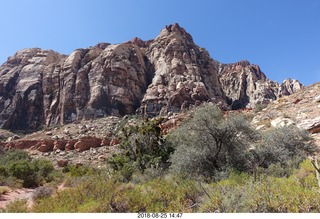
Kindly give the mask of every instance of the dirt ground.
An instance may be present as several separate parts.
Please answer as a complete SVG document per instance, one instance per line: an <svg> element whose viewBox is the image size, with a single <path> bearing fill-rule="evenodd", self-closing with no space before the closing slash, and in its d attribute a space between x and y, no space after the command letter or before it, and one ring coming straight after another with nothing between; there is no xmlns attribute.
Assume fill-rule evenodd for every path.
<svg viewBox="0 0 320 219"><path fill-rule="evenodd" d="M27 199L28 201L28 207L32 207L33 203L32 197L33 191L35 189L28 189L24 188L22 189L17 189L9 192L0 196L0 209L3 209L11 202L18 199Z"/></svg>

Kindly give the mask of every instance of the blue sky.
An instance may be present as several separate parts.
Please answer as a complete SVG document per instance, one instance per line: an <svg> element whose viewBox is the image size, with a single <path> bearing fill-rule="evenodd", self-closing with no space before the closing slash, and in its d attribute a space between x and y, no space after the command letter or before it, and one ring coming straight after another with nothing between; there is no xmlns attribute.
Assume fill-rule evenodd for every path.
<svg viewBox="0 0 320 219"><path fill-rule="evenodd" d="M7 58L19 50L32 47L39 47L45 49L52 49L61 53L68 54L78 48L85 48L101 42L117 43L126 42L136 36L146 40L155 38L166 25L177 22L191 34L196 44L207 49L212 58L224 63L230 63L245 59L259 65L268 78L281 82L286 78L296 78L306 85L320 81L320 0L199 0L195 1L179 0L163 0L159 1L145 0L28 0L0 0L0 24L1 28L0 41L0 63L5 62Z"/></svg>

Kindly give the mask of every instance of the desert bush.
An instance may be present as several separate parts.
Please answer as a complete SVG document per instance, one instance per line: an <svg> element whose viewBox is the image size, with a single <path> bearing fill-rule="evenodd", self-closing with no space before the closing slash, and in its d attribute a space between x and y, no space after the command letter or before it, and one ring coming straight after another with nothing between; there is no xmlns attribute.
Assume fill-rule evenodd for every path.
<svg viewBox="0 0 320 219"><path fill-rule="evenodd" d="M0 165L7 166L11 163L14 162L23 160L30 161L31 161L31 157L29 156L27 152L26 152L22 150L12 149L8 151L7 151L2 155L0 157Z"/></svg>
<svg viewBox="0 0 320 219"><path fill-rule="evenodd" d="M191 175L202 176L206 178L214 178L219 173L226 172L230 169L235 169L241 171L248 169L250 164L249 159L249 153L250 145L257 139L257 135L245 117L238 114L234 114L224 117L223 113L218 107L208 104L195 110L190 119L186 121L168 136L167 140L174 146L176 150L171 159L172 164L171 168L174 172L185 173Z"/></svg>
<svg viewBox="0 0 320 219"><path fill-rule="evenodd" d="M4 177L8 176L8 174L7 169L3 166L0 165L0 176L6 176Z"/></svg>
<svg viewBox="0 0 320 219"><path fill-rule="evenodd" d="M54 167L51 161L43 159L36 159L31 161L33 162L31 163L33 171L35 172L38 184L42 184L48 182L50 182L54 180L52 173L55 171L54 168ZM41 183L42 182L44 183Z"/></svg>
<svg viewBox="0 0 320 219"><path fill-rule="evenodd" d="M50 161L44 160L34 160L30 162L26 160L18 160L20 161L11 162L7 167L7 169L8 175L15 178L23 181L23 187L27 187L38 186L43 184L47 182L51 182L53 179L50 174L54 172L54 168Z"/></svg>
<svg viewBox="0 0 320 219"><path fill-rule="evenodd" d="M318 212L320 207L319 201L320 197L318 192L316 192L316 183L309 187L303 187L299 180L296 176L284 177L276 177L265 175L258 181L254 180L253 175L233 174L228 179L209 184L207 188L210 198L205 199L201 204L199 210L201 212L217 212L238 213L243 212L247 213L264 212L281 212L285 213L312 212Z"/></svg>
<svg viewBox="0 0 320 219"><path fill-rule="evenodd" d="M27 199L18 199L12 202L7 205L4 211L6 213L28 213L29 211L28 207L28 203Z"/></svg>
<svg viewBox="0 0 320 219"><path fill-rule="evenodd" d="M23 180L21 180L11 176L1 176L0 174L0 185L3 186L7 186L11 188L22 188L23 186Z"/></svg>
<svg viewBox="0 0 320 219"><path fill-rule="evenodd" d="M0 157L0 185L3 186L8 186L18 188L22 187L22 182L24 181L19 180L15 177L13 177L8 168L10 164L16 162L16 161L27 160L29 161L30 156L29 158L28 154L22 151L16 150L8 150L10 151L3 152L3 153Z"/></svg>
<svg viewBox="0 0 320 219"><path fill-rule="evenodd" d="M6 186L0 186L0 198L1 196L2 195L7 193L12 190L8 187Z"/></svg>
<svg viewBox="0 0 320 219"><path fill-rule="evenodd" d="M257 113L261 111L267 107L268 105L269 104L259 103L261 104L256 104L254 110L255 113Z"/></svg>
<svg viewBox="0 0 320 219"><path fill-rule="evenodd" d="M102 177L99 175L86 176L77 186L60 191L53 196L38 199L31 210L31 212L222 212L248 212L320 212L320 196L317 190L317 185L314 178L308 178L311 174L309 161L303 161L298 169L294 170L294 174L288 177L274 177L263 173L259 179L255 180L253 174L232 171L226 179L208 184L204 182L188 179L175 175L168 175L161 177L134 183L131 182L127 183L119 182L116 178ZM306 178L303 176L302 172L307 172ZM303 183L301 179L307 179Z"/></svg>
<svg viewBox="0 0 320 219"><path fill-rule="evenodd" d="M36 201L40 199L47 198L45 197L49 197L54 193L54 189L52 187L42 186L37 188L33 191L32 198L35 202Z"/></svg>
<svg viewBox="0 0 320 219"><path fill-rule="evenodd" d="M276 177L289 176L294 169L298 167L300 162L316 152L316 147L307 131L299 129L295 126L284 127L280 128L274 128L262 133L257 133L244 116L235 113L224 116L222 112L216 107L212 105L206 105L195 110L190 119L186 119L184 123L169 135L166 140L176 147L176 151L172 156L170 161L172 162L171 170L175 172L184 173L198 177L199 176L212 180L218 180L226 178L227 174L232 170L251 172L257 173L259 169L268 172Z"/></svg>
<svg viewBox="0 0 320 219"><path fill-rule="evenodd" d="M314 143L312 138L307 131L299 129L295 126L287 126L289 127L274 128L262 134L262 139L259 144L257 144L255 149L256 161L259 166L266 168L273 164L277 164L277 163L283 167L286 167L289 171L284 175L290 175L293 169L298 167L300 162L304 160L309 156L313 155L317 149Z"/></svg>
<svg viewBox="0 0 320 219"><path fill-rule="evenodd" d="M9 150L4 153L0 158L0 185L5 185L15 187L28 187L37 186L53 180L54 179L52 173L54 172L54 168L51 162L47 160L41 159L36 159L32 160L26 151L18 150Z"/></svg>
<svg viewBox="0 0 320 219"><path fill-rule="evenodd" d="M31 212L58 212L62 213L83 212L110 212L110 208L109 206L112 194L113 194L118 183L116 181L102 177L98 175L82 176L80 181L72 188L68 188L62 191L59 191L53 196L41 199L36 202ZM80 178L78 177L73 179Z"/></svg>
<svg viewBox="0 0 320 219"><path fill-rule="evenodd" d="M63 173L67 173L69 176L74 177L79 177L87 175L92 175L96 173L97 173L98 170L88 166L84 165L69 165L65 167L64 167L62 171Z"/></svg>
<svg viewBox="0 0 320 219"><path fill-rule="evenodd" d="M143 212L190 212L194 209L189 207L200 201L198 198L202 194L195 181L185 180L175 177L163 179L155 179L137 184L120 182L114 179L109 179L98 177L91 177L84 181L76 187L59 191L53 196L37 200L31 212Z"/></svg>
<svg viewBox="0 0 320 219"><path fill-rule="evenodd" d="M311 161L308 159L307 159L300 163L299 167L300 168L293 171L293 176L291 177L295 177L299 182L301 187L309 189L314 189L318 186L317 183L316 175L314 167L312 165Z"/></svg>
<svg viewBox="0 0 320 219"><path fill-rule="evenodd" d="M169 160L170 155L173 151L173 148L166 144L162 135L160 126L159 126L162 120L158 119L151 120L145 119L142 123L137 125L125 127L122 130L122 142L120 146L121 150L120 154L115 154L108 162L112 169L122 175L124 180L127 181L131 179L133 172L137 171L144 172L148 168L162 169L166 169L170 165Z"/></svg>
<svg viewBox="0 0 320 219"><path fill-rule="evenodd" d="M9 175L18 179L23 180L23 186L26 187L31 187L37 185L36 180L36 175L32 167L31 163L25 160L21 160L19 161L13 162L9 164L8 169Z"/></svg>

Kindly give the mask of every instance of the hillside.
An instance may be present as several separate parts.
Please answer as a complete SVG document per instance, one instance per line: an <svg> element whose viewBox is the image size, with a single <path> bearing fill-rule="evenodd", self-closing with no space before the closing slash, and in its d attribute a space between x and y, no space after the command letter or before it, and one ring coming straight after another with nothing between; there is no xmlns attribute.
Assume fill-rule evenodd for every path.
<svg viewBox="0 0 320 219"><path fill-rule="evenodd" d="M260 129L266 128L272 126L276 127L280 127L289 124L294 124L301 128L309 130L309 131L316 140L318 145L320 146L320 83L315 83L315 84L305 87L299 91L289 96L286 96L279 99L270 103L267 107L257 114L253 120L253 123Z"/></svg>

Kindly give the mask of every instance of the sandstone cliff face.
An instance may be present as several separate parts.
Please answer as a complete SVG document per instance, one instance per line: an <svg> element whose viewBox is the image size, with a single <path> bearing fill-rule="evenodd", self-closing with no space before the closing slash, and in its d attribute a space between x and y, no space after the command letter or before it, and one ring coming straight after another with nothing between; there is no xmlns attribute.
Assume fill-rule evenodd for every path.
<svg viewBox="0 0 320 219"><path fill-rule="evenodd" d="M187 109L192 105L196 105L204 101L212 101L226 106L224 95L220 85L217 73L217 62L211 59L207 51L195 45L191 36L182 28L178 24L170 25L163 29L158 37L152 42L147 51L146 55L153 66L155 72L152 82L149 86L142 101L141 110L144 114L152 115L165 114L168 112L177 112L183 109Z"/></svg>
<svg viewBox="0 0 320 219"><path fill-rule="evenodd" d="M278 83L268 80L265 75L260 69L258 65L253 65L248 61L240 61L234 64L220 64L219 69L219 76L222 87L227 99L228 104L230 105L232 109L238 109L246 107L249 108L254 108L256 104L267 103L278 98L279 92L280 87Z"/></svg>
<svg viewBox="0 0 320 219"><path fill-rule="evenodd" d="M64 56L52 51L45 51L38 49L27 49L19 52L0 67L0 123L3 128L10 129L35 129L42 125L52 125L68 123L79 119L100 117L108 115L122 115L133 113L140 105L150 76L144 56L138 47L133 44L124 44L116 45L100 44L89 49L78 49L68 56Z"/></svg>
<svg viewBox="0 0 320 219"><path fill-rule="evenodd" d="M0 67L0 125L5 128L16 129L26 129L28 128L33 129L38 127L43 124L44 118L43 110L44 106L43 81L45 74L52 74L55 64L65 56L49 50L33 49L28 49L17 52L14 56L9 58L7 62Z"/></svg>
<svg viewBox="0 0 320 219"><path fill-rule="evenodd" d="M0 128L16 130L29 129L33 130L43 126L49 126L67 123L77 120L100 117L111 115L121 115L139 113L151 116L186 110L207 101L216 103L225 109L236 109L246 107L252 107L256 104L274 100L283 95L288 95L299 90L302 86L299 82L292 80L285 81L282 85L268 80L257 65L252 65L247 61L243 61L233 64L223 64L211 59L207 51L197 46L190 35L177 24L166 26L154 40L146 41L136 38L126 43L113 45L102 43L86 49L78 49L69 55L62 55L51 50L27 49L18 52L0 67Z"/></svg>

